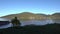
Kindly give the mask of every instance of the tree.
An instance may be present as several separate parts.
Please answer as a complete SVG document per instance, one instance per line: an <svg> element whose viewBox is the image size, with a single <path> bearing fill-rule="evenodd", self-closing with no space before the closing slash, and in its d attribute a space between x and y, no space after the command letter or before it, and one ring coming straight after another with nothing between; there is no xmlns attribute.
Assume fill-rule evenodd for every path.
<svg viewBox="0 0 60 34"><path fill-rule="evenodd" d="M20 26L21 24L19 20L18 20L16 16L15 18L11 20L11 22L13 25L14 26Z"/></svg>

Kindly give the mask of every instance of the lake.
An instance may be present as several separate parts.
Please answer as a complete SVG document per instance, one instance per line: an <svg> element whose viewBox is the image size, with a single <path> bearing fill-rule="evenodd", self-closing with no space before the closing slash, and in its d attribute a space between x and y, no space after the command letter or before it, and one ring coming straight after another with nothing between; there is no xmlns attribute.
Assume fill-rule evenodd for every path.
<svg viewBox="0 0 60 34"><path fill-rule="evenodd" d="M33 20L23 21L19 21L21 22L21 26L29 25L33 24L34 25L43 25L56 23L60 23L60 20L52 20L48 19L50 20ZM0 26L0 29L5 28L7 28L12 26L12 23L10 23L7 25Z"/></svg>

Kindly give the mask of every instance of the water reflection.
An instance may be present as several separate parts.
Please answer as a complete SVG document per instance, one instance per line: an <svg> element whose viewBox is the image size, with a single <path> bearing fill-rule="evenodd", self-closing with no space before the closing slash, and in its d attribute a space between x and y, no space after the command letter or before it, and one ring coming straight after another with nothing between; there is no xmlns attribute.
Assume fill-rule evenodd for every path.
<svg viewBox="0 0 60 34"><path fill-rule="evenodd" d="M5 28L11 27L13 25L10 23L7 25L0 26L0 29Z"/></svg>
<svg viewBox="0 0 60 34"><path fill-rule="evenodd" d="M50 23L48 24L55 23L51 20L30 20L28 21L24 21L20 22L22 23L22 26L27 25L33 24L38 25L44 25Z"/></svg>
<svg viewBox="0 0 60 34"><path fill-rule="evenodd" d="M19 21L21 22L21 26L30 25L31 24L38 25L42 25L51 24L57 22L55 23L60 23L60 20L30 20L28 21ZM0 29L3 28L11 27L13 25L11 23L7 25L0 26Z"/></svg>
<svg viewBox="0 0 60 34"><path fill-rule="evenodd" d="M57 20L56 18L54 21L53 19L54 23L60 23L60 19Z"/></svg>

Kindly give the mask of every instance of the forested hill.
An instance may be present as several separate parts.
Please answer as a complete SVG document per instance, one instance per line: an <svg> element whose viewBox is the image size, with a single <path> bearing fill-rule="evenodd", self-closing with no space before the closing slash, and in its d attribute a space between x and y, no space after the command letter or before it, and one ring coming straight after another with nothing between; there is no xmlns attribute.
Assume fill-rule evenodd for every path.
<svg viewBox="0 0 60 34"><path fill-rule="evenodd" d="M54 19L60 19L60 13L55 13L51 15L40 14L36 14L29 12L22 12L24 13L14 14L3 16L3 18L6 18L11 19L16 16L16 18L17 16L19 20L28 20L33 19L40 20L49 18Z"/></svg>

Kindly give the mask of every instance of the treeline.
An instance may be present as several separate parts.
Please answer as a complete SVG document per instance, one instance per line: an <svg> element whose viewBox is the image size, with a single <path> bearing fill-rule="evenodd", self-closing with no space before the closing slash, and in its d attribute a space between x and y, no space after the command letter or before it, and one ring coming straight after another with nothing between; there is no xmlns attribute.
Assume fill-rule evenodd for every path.
<svg viewBox="0 0 60 34"><path fill-rule="evenodd" d="M60 24L55 24L57 23L53 24L49 24L41 26L33 25L29 25L17 27L11 27L4 29L0 29L0 34L60 34Z"/></svg>

